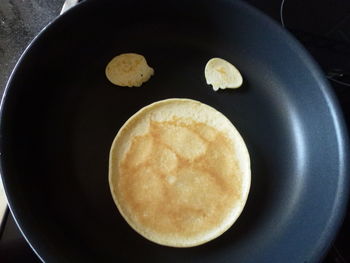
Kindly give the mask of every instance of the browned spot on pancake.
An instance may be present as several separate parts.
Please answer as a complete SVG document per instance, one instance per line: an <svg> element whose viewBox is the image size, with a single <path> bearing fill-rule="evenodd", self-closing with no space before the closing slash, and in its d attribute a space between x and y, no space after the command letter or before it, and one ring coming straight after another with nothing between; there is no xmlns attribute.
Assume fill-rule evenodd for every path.
<svg viewBox="0 0 350 263"><path fill-rule="evenodd" d="M160 122L151 122L147 134L134 137L130 147L124 158L119 165L119 177L116 192L126 215L141 228L150 231L154 231L160 234L172 234L187 237L193 237L197 235L214 229L219 226L232 210L241 195L240 173L235 160L235 153L231 141L221 132L203 123L183 121L179 118L172 121Z"/></svg>

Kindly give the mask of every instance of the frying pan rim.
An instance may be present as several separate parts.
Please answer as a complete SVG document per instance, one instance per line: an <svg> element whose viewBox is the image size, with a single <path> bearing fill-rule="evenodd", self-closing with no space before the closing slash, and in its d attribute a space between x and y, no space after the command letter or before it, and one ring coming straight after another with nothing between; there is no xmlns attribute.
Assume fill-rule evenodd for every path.
<svg viewBox="0 0 350 263"><path fill-rule="evenodd" d="M314 75L315 80L318 81L318 86L323 96L326 100L334 127L337 139L337 146L340 166L338 170L338 182L336 198L333 204L333 213L329 220L326 230L321 234L319 241L312 254L311 259L317 261L322 259L326 254L340 228L345 217L350 192L348 188L350 182L349 169L348 165L350 160L349 151L349 141L348 132L341 108L333 90L330 87L329 83L324 76L318 64L297 39L290 33L278 25L278 23L261 11L243 1L236 1L251 14L261 20L265 20L269 25L275 28L276 33L283 35L288 42L289 46L297 53ZM94 1L90 0L81 2L63 14L58 16L46 26L36 35L23 52L10 75L1 100L0 111L0 132L2 131L4 112L6 105L7 96L16 73L24 58L31 49L42 36L54 25L60 23L64 23L66 16L74 15L73 13L78 9L86 7ZM26 235L19 222L23 220L18 217L15 206L12 202L12 198L8 194L8 190L11 186L3 172L4 165L2 156L0 156L0 172L8 202L9 208L20 231L27 242L43 263L44 259L38 252L32 244L39 248L37 238L33 237L29 238L28 230ZM0 133L0 150L4 139Z"/></svg>

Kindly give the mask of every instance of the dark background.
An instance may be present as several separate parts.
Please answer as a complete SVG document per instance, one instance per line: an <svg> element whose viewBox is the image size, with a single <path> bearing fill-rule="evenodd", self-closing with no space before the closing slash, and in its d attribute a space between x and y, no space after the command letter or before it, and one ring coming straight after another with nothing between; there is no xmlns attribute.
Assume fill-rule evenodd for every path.
<svg viewBox="0 0 350 263"><path fill-rule="evenodd" d="M350 0L284 0L283 16L285 27L305 46L320 65L331 84L341 104L348 126L350 122ZM58 15L65 0L0 0L0 96L2 96L6 83L16 62L25 48L38 32ZM0 232L0 262L40 262L20 234L11 216L9 215ZM330 262L339 263L350 262L350 252L347 244L350 240L350 214L348 209L347 217L341 229L324 262ZM280 8L283 0L245 0L280 23Z"/></svg>

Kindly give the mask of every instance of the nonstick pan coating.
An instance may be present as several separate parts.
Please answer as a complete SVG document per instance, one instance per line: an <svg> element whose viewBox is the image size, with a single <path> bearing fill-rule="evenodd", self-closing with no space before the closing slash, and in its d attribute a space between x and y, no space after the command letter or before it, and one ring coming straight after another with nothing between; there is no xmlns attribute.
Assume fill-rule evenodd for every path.
<svg viewBox="0 0 350 263"><path fill-rule="evenodd" d="M1 171L11 210L24 235L41 258L48 262L159 262L317 262L323 256L335 235L343 216L347 197L347 141L343 122L337 103L318 67L304 50L289 34L259 12L239 1L127 1L87 0L60 17L44 30L28 48L16 67L7 87L1 110ZM141 107L158 100L175 97L196 99L216 108L227 116L239 130L246 142L251 156L252 170L252 187L245 210L233 227L216 240L194 248L178 249L153 244L133 231L122 218L113 203L108 184L108 157L112 140L124 122ZM155 70L155 75L140 88L125 88L113 86L104 75L105 66L115 56L127 52L135 52L144 55ZM204 64L212 57L221 57L235 64L243 75L244 83L240 89L214 92L204 81Z"/></svg>

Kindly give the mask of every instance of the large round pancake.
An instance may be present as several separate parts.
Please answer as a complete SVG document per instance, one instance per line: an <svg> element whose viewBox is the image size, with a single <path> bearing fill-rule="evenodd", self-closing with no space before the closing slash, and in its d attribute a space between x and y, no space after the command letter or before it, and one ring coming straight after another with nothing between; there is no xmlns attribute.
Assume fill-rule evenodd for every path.
<svg viewBox="0 0 350 263"><path fill-rule="evenodd" d="M232 226L241 213L246 202L250 187L250 161L248 151L242 138L234 126L223 114L211 107L198 101L187 99L169 99L156 102L141 109L128 120L119 131L113 142L110 153L109 168L109 182L112 195L117 207L122 215L132 228L147 239L159 244L176 247L188 247L202 244L219 236Z"/></svg>

